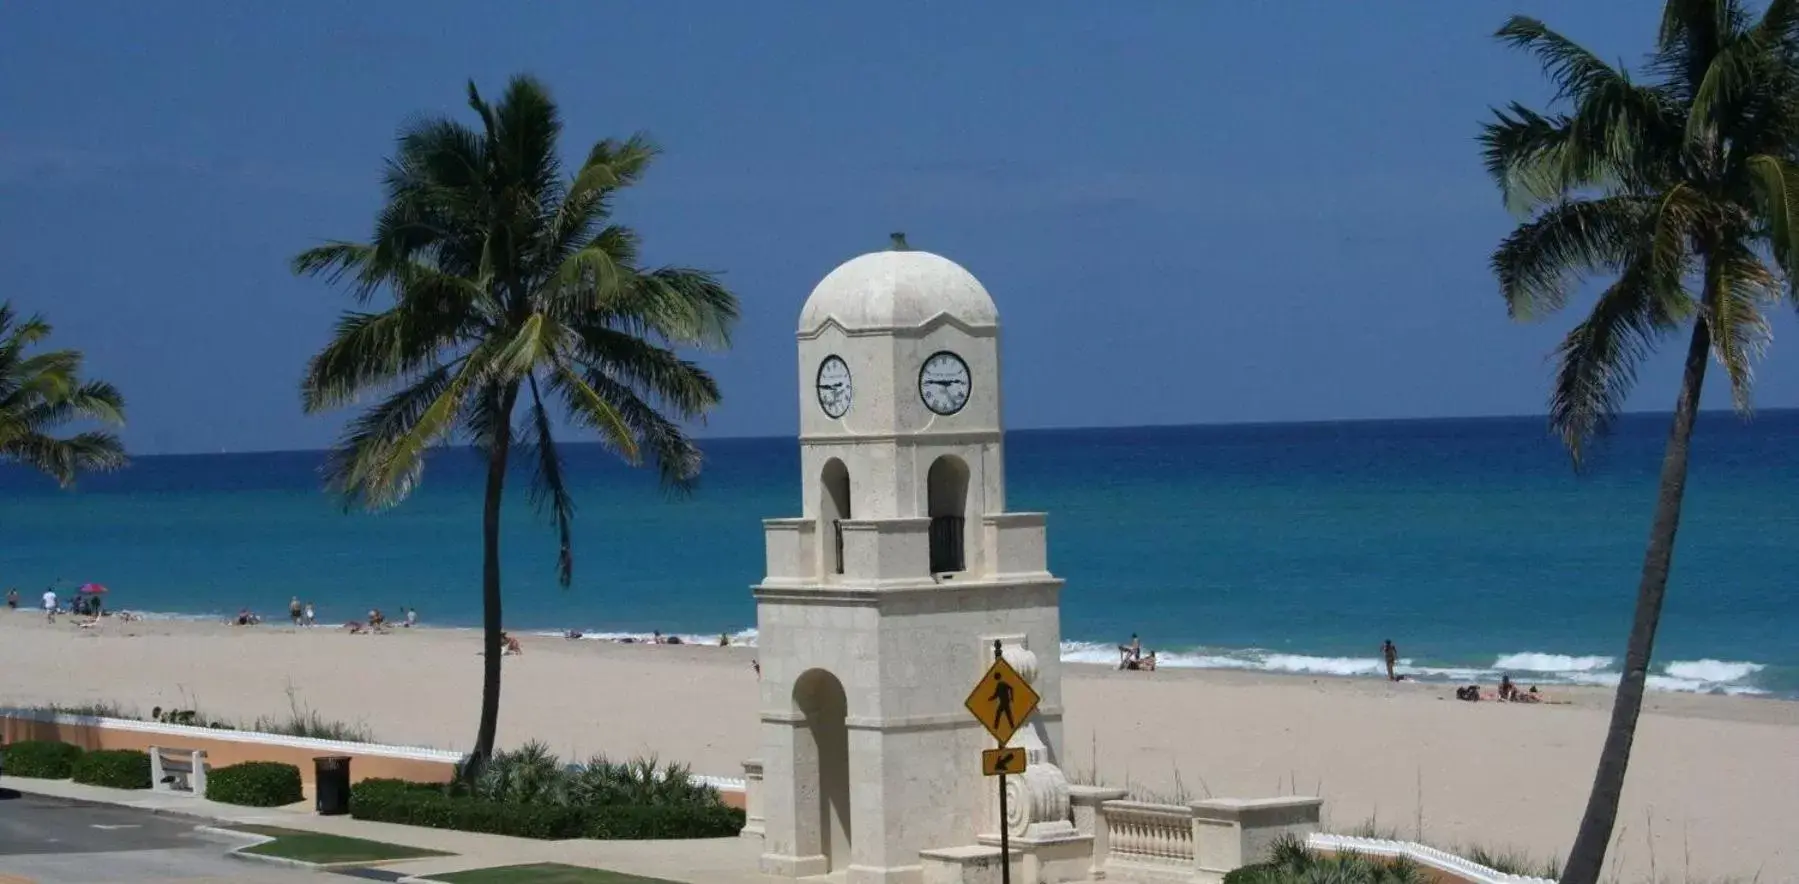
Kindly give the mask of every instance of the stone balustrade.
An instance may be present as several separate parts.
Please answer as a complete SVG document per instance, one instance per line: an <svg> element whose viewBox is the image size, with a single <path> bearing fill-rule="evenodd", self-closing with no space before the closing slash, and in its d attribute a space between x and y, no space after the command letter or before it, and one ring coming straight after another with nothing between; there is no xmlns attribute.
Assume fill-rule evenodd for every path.
<svg viewBox="0 0 1799 884"><path fill-rule="evenodd" d="M1273 841L1284 834L1304 839L1318 831L1322 810L1321 798L1297 797L1253 800L1214 799L1179 805L1122 800L1123 790L1072 786L1070 800L1076 829L1094 838L1092 878L1155 882L1172 881L1218 884L1229 870L1262 860Z"/></svg>

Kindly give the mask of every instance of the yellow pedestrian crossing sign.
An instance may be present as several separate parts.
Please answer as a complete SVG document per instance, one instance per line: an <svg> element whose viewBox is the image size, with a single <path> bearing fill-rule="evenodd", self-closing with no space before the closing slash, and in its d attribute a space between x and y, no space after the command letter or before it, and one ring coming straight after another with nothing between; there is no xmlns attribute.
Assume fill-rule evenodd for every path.
<svg viewBox="0 0 1799 884"><path fill-rule="evenodd" d="M1040 695L1002 658L996 658L965 701L966 707L990 734L1003 745L1021 728L1040 703Z"/></svg>

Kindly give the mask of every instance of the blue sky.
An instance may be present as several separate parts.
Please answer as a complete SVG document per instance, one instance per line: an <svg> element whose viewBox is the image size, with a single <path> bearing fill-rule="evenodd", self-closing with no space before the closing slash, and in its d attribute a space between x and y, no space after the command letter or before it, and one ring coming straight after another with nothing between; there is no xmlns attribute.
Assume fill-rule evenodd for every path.
<svg viewBox="0 0 1799 884"><path fill-rule="evenodd" d="M841 260L884 246L892 229L971 268L996 296L1004 322L1008 425L1038 427L1541 413L1551 349L1572 316L1529 327L1507 321L1485 260L1512 222L1480 168L1474 137L1489 105L1549 97L1533 63L1488 36L1512 11L1538 15L1608 56L1635 59L1652 37L1657 10L1647 2L1533 2L739 3L16 3L0 7L0 296L50 315L60 344L86 349L93 373L118 382L131 402L127 442L138 453L313 448L329 444L342 420L299 413L296 377L348 299L286 270L291 255L326 238L366 236L377 204L379 168L398 125L414 113L461 113L466 78L496 94L510 74L529 71L548 81L563 106L571 157L597 138L647 130L667 152L621 212L645 237L649 259L721 270L745 305L735 350L712 360L728 399L703 432L719 435L786 435L796 424L793 322L811 286ZM1791 317L1781 315L1759 386L1760 407L1799 406ZM1678 345L1645 369L1632 409L1666 410L1673 400Z"/></svg>

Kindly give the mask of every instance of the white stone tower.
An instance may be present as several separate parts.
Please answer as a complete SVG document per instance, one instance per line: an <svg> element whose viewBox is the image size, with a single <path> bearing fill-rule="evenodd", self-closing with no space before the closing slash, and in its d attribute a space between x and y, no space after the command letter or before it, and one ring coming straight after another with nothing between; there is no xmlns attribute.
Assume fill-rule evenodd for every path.
<svg viewBox="0 0 1799 884"><path fill-rule="evenodd" d="M994 744L961 704L992 659L994 641L1036 652L1035 687L1043 699L1032 729L1054 759L1061 748L1059 581L1047 571L1044 515L1006 512L997 310L973 275L945 257L907 249L897 233L894 249L862 255L836 268L817 285L801 312L798 334L803 515L766 521L767 577L754 590L758 606L765 873L793 878L841 872L848 883L919 881L921 849L970 844L1000 825L993 815L993 782L980 776L979 751Z"/></svg>

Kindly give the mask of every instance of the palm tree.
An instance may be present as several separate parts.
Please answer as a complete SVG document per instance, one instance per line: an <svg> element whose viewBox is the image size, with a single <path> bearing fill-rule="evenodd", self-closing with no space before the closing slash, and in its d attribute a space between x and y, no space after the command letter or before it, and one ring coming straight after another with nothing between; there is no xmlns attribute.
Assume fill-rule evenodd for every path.
<svg viewBox="0 0 1799 884"><path fill-rule="evenodd" d="M1749 408L1753 365L1770 336L1764 311L1788 295L1799 260L1799 37L1799 2L1774 0L1757 21L1739 0L1668 0L1642 83L1534 19L1514 17L1496 33L1502 41L1535 54L1557 89L1555 109L1545 114L1514 103L1486 122L1481 138L1487 166L1511 207L1526 218L1496 249L1491 263L1512 318L1535 319L1564 307L1583 277L1607 280L1588 314L1562 339L1550 402L1550 422L1580 468L1589 441L1605 430L1634 384L1636 367L1665 337L1686 328L1688 342L1620 683L1587 807L1561 879L1564 884L1593 884L1598 878L1617 813L1669 576L1687 473L1689 447L1709 356L1726 371L1737 410Z"/></svg>
<svg viewBox="0 0 1799 884"><path fill-rule="evenodd" d="M516 441L534 469L533 500L559 534L558 581L566 588L572 579L571 525L575 507L553 433L555 410L632 464L651 460L669 488L688 490L700 472L701 454L677 421L703 417L720 399L710 374L676 354L676 347L723 348L738 314L737 299L710 274L685 268L642 266L635 232L611 221L614 197L642 176L657 151L644 137L596 142L572 176L564 176L556 151L562 120L543 84L522 75L511 80L499 104L489 105L470 82L467 101L480 122L473 128L444 117L404 126L385 174L386 199L369 243L337 241L302 253L293 260L294 272L344 283L362 306L384 291L392 300L382 311L344 313L329 344L310 361L301 393L307 413L344 406L376 394L384 397L350 423L326 464L327 484L350 504L379 509L402 501L423 476L426 449L459 436L486 460L482 586L485 659L480 721L467 772L474 776L493 753L500 695L502 606L499 531L508 460Z"/></svg>
<svg viewBox="0 0 1799 884"><path fill-rule="evenodd" d="M108 471L122 467L127 460L121 441L109 431L86 431L61 439L50 434L78 418L114 425L123 424L123 397L110 383L80 380L82 354L74 350L56 350L27 356L26 351L51 335L52 327L38 316L19 321L10 303L0 303L0 462L15 462L45 473L67 488L81 472Z"/></svg>

